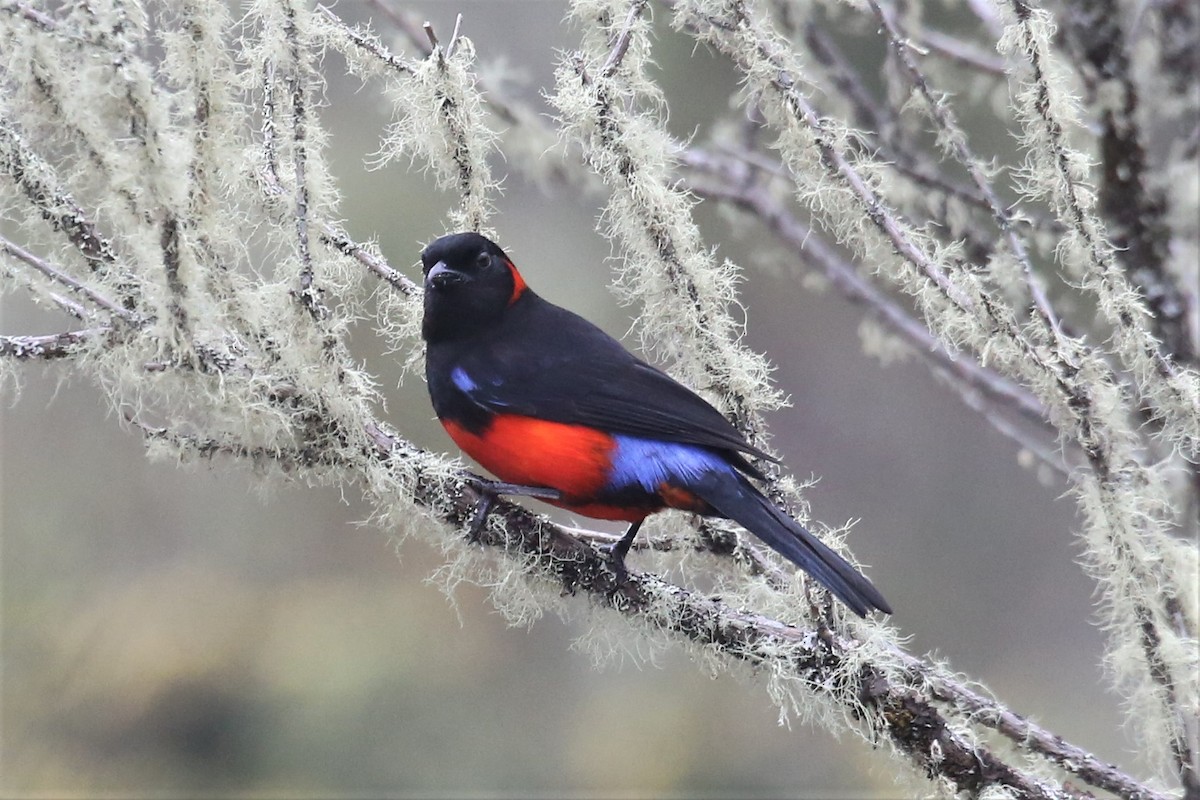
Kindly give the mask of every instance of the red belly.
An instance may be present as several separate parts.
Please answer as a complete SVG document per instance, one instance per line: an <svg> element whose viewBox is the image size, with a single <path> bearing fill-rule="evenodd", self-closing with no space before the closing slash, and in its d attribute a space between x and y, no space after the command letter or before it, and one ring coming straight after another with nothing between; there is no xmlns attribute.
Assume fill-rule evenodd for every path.
<svg viewBox="0 0 1200 800"><path fill-rule="evenodd" d="M608 434L583 426L545 421L523 416L499 414L481 434L475 434L449 420L441 421L449 435L464 452L501 480L517 484L553 488L564 495L560 501L546 501L583 515L603 519L638 521L658 508L650 497L646 506L624 507L605 504L598 496L608 481L614 442Z"/></svg>

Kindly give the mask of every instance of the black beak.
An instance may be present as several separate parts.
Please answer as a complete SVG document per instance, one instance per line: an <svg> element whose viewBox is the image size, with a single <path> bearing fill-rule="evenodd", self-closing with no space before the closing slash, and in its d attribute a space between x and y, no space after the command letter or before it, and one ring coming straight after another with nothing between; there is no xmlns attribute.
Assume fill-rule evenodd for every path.
<svg viewBox="0 0 1200 800"><path fill-rule="evenodd" d="M429 271L425 277L426 288L443 289L466 281L466 276L448 267L445 262L439 260Z"/></svg>

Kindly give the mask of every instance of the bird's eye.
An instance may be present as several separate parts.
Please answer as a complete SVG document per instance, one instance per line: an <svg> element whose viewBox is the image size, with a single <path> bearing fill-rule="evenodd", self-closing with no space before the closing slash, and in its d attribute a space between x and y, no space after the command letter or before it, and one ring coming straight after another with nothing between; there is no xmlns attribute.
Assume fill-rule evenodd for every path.
<svg viewBox="0 0 1200 800"><path fill-rule="evenodd" d="M485 268L491 263L491 255L485 251L479 254L476 259L476 266L480 268Z"/></svg>

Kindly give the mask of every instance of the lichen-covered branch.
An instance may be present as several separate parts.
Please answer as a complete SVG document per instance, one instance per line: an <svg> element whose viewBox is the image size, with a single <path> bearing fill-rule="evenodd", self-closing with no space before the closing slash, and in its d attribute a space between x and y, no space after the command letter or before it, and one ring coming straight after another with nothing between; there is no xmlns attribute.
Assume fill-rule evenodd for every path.
<svg viewBox="0 0 1200 800"><path fill-rule="evenodd" d="M90 343L95 337L111 335L112 328L92 328L47 335L33 336L0 336L0 357L15 359L19 361L49 361L72 357L81 347Z"/></svg>
<svg viewBox="0 0 1200 800"><path fill-rule="evenodd" d="M1029 158L1028 171L1046 180L1025 180L1027 194L1048 199L1068 232L1057 249L1067 269L1083 276L1084 286L1095 295L1099 309L1112 327L1114 351L1133 377L1141 395L1164 424L1164 436L1195 457L1200 456L1200 374L1177 364L1173 356L1161 351L1147 322L1150 317L1143 298L1132 288L1128 277L1116 262L1115 251L1096 212L1093 192L1085 184L1088 168L1083 155L1067 143L1067 127L1077 124L1075 105L1063 89L1049 61L1054 23L1045 11L1021 0L1013 0L1011 6L1015 20L1000 45L1010 52L1021 52L1025 57L1022 70L1013 76L1023 82L1014 95Z"/></svg>
<svg viewBox="0 0 1200 800"><path fill-rule="evenodd" d="M1043 317L1021 326L1007 299L990 292L954 253L941 247L896 212L877 191L878 166L851 153L851 136L820 115L805 92L802 65L768 23L740 2L705 3L676 3L677 22L730 57L745 74L768 121L781 132L778 146L804 200L823 223L874 261L895 264L896 273L880 269L917 299L929 327L953 347L969 344L1033 391L1046 406L1052 422L1085 452L1090 469L1076 476L1081 510L1089 521L1087 536L1092 574L1105 586L1114 655L1142 654L1136 670L1115 656L1133 693L1157 697L1157 715L1140 715L1137 721L1175 753L1186 730L1186 710L1197 707L1194 699L1181 700L1176 694L1196 682L1197 660L1174 644L1197 639L1195 614L1180 628L1176 608L1195 557L1194 546L1174 540L1169 533L1179 512L1164 508L1157 498L1166 491L1162 476L1138 462L1139 435L1132 426L1133 412L1122 378L1110 369L1104 352L1081 339L1062 335ZM1196 375L1171 368L1161 373L1157 390L1176 395L1164 424L1190 443L1195 415L1187 410ZM879 234L901 260L870 245ZM1109 251L1098 243L1099 229L1088 229L1094 253ZM1050 96L1044 79L1035 79L1033 93ZM1051 171L1051 182L1065 180L1061 171ZM1128 493L1129 485L1144 487L1144 492Z"/></svg>
<svg viewBox="0 0 1200 800"><path fill-rule="evenodd" d="M779 405L779 396L767 387L765 359L738 343L739 331L728 309L734 298L732 264L718 265L703 246L690 211L693 201L675 186L669 154L674 146L652 107L659 92L644 74L648 50L648 20L643 17L646 2L577 2L572 13L580 20L597 26L587 41L590 48L574 53L557 73L558 91L550 100L560 112L566 136L581 142L584 159L611 190L604 215L611 235L622 245L622 263L617 287L627 301L641 304L644 345L666 357L688 383L712 394L757 445L765 446L762 413Z"/></svg>
<svg viewBox="0 0 1200 800"><path fill-rule="evenodd" d="M237 23L217 0L145 5L99 0L47 10L0 0L0 288L55 315L50 335L0 334L0 387L32 364L90 380L153 456L176 461L247 462L260 479L363 488L377 522L398 538L418 534L447 555L438 579L484 584L507 619L527 624L545 611L605 617L629 641L681 647L712 672L746 672L787 718L799 715L870 741L892 772L939 795L1076 798L1099 791L1149 800L1170 796L1026 719L935 660L905 653L898 630L849 618L809 597L801 580L720 523L661 525L645 541L658 554L701 551L717 573L715 594L645 573L619 584L599 548L606 535L565 529L503 503L474 547L460 533L476 507L472 476L377 420L375 374L349 354L353 322L373 318L394 348L419 361L420 286L340 224L338 190L325 162L325 71L337 64L378 84L394 113L379 158L429 170L447 199L447 228L489 230L499 195L499 154L517 179L603 187L602 234L615 245L618 295L638 308L640 337L676 374L715 401L760 446L769 438L765 413L781 404L764 357L743 344L734 264L717 260L693 214L699 198L734 205L771 244L800 254L881 329L921 356L991 424L1073 482L1084 520L1084 538L1112 636L1111 659L1148 746L1185 788L1194 785L1196 689L1196 546L1173 531L1188 522L1170 478L1197 439L1187 399L1196 393L1181 321L1151 296L1153 284L1179 289L1171 302L1190 309L1175 257L1162 255L1159 230L1190 242L1175 218L1181 198L1155 205L1158 165L1145 144L1145 105L1112 105L1110 201L1092 203L1075 120L1052 81L1058 50L1043 13L1015 0L1008 23L980 1L967 4L981 22L975 39L959 39L882 0L830 13L860 15L893 66L882 98L811 7L780 1L771 5L789 39L759 7L735 0L667 2L681 33L727 57L744 82L739 109L713 127L713 142L681 144L666 131L670 96L651 68L653 3L643 0L580 0L571 6L581 43L562 58L549 98L553 120L478 77L469 16L447 36L375 0L405 32L415 55L392 53L371 29L347 25L335 11L286 0L254 0ZM1005 121L1022 124L1031 163L1016 183L975 143L945 65L1003 92L1003 71L1017 88ZM1146 214L1110 220L1129 166ZM1074 280L1100 308L1100 323L1060 299ZM808 91L807 57L845 96L825 98ZM999 59L979 45L1007 24L1013 46ZM796 484L776 471L769 482L776 500L797 500ZM1137 426L1141 405L1149 405L1161 427ZM1124 31L1095 32L1116 51ZM536 163L551 140L557 167Z"/></svg>
<svg viewBox="0 0 1200 800"><path fill-rule="evenodd" d="M1054 470L1065 475L1067 468L1061 455L1052 452L1054 434L1049 428L1045 406L1025 388L973 361L955 357L907 310L863 276L819 234L803 223L761 183L756 182L753 169L743 162L692 148L684 156L685 163L698 174L689 179L689 187L701 197L728 202L749 212L821 271L848 301L864 305L894 333L940 372L956 382L964 396L987 398L984 411L988 420ZM1010 411L1023 421L1022 425L1011 424L993 412ZM1040 440L1034 438L1029 426L1040 429Z"/></svg>
<svg viewBox="0 0 1200 800"><path fill-rule="evenodd" d="M397 157L421 154L430 162L442 188L456 191L461 203L451 214L450 230L488 231L486 224L492 212L492 198L499 188L487 160L495 147L496 136L484 122L483 103L474 75L468 68L474 59L474 49L469 39L455 34L445 48L430 46L421 60L408 62L392 54L374 35L348 27L328 9L320 8L318 34L345 56L352 71L363 76L385 76L388 82L387 92L397 110L397 118L382 142L378 163L385 164Z"/></svg>

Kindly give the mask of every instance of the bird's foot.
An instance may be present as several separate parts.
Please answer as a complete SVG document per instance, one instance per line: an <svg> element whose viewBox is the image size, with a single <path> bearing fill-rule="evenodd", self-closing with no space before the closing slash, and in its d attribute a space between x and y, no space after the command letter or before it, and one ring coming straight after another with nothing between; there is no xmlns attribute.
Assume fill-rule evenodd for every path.
<svg viewBox="0 0 1200 800"><path fill-rule="evenodd" d="M621 548L622 541L618 541L611 544L600 545L599 548L609 562L609 565L613 572L615 577L617 586L623 585L628 580L629 574L628 570L625 564L625 556L629 548Z"/></svg>
<svg viewBox="0 0 1200 800"><path fill-rule="evenodd" d="M547 487L528 486L473 477L469 482L471 486L481 497L467 532L467 538L470 543L478 542L490 511L500 496L525 496L548 500L556 500L561 498L561 492Z"/></svg>
<svg viewBox="0 0 1200 800"><path fill-rule="evenodd" d="M601 550L605 553L616 578L617 586L623 585L629 577L629 573L625 563L625 559L633 543L642 521L638 521L633 523L624 536L615 543L601 546Z"/></svg>

